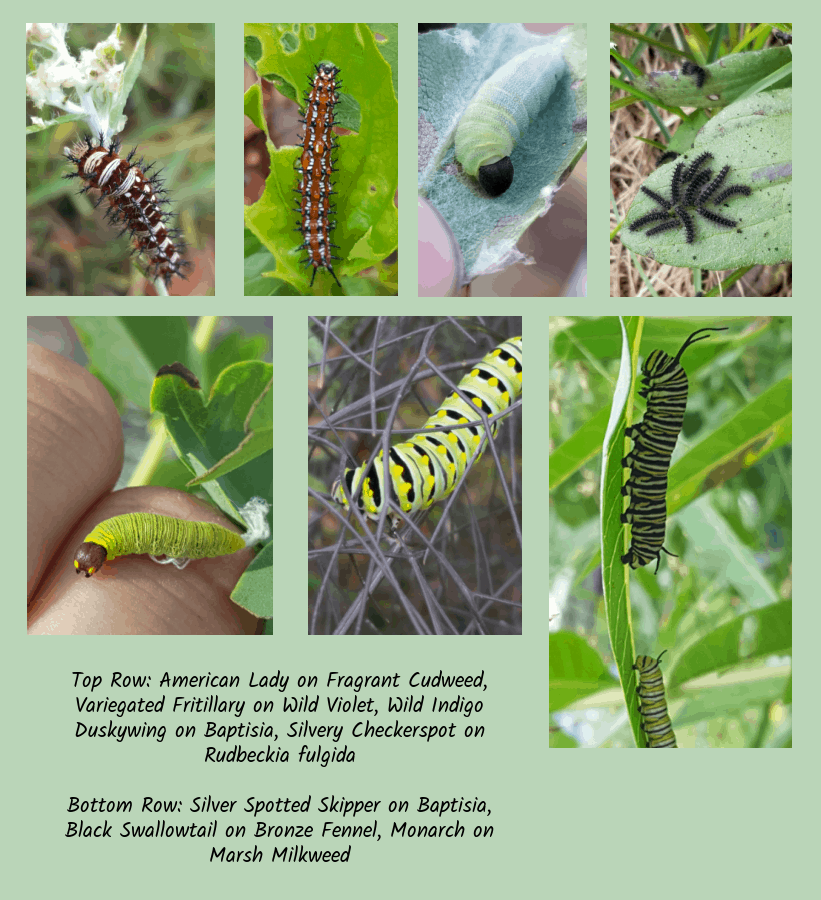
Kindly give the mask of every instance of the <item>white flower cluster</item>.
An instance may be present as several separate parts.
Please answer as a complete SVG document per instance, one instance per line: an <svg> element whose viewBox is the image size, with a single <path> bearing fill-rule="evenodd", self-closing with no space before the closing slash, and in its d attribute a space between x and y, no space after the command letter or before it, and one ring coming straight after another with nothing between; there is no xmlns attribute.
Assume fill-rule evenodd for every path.
<svg viewBox="0 0 821 900"><path fill-rule="evenodd" d="M103 133L105 140L122 130L124 120L121 112L125 102L124 70L125 63L116 61L117 53L122 49L119 24L107 39L101 42L93 49L82 49L78 60L73 57L66 44L67 23L26 23L26 41L36 48L29 56L30 71L26 79L27 95L39 110L48 105L74 116L83 116L95 136ZM44 127L53 124L32 116L32 124Z"/></svg>

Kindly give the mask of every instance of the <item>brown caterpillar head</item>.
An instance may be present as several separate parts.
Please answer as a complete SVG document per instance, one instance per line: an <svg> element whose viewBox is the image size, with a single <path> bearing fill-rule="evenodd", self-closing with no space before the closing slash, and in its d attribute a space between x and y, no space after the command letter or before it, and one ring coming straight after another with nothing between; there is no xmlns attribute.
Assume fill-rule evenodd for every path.
<svg viewBox="0 0 821 900"><path fill-rule="evenodd" d="M83 542L75 554L74 562L76 574L85 573L86 577L89 577L101 567L107 558L107 553L104 547L98 544L91 542Z"/></svg>

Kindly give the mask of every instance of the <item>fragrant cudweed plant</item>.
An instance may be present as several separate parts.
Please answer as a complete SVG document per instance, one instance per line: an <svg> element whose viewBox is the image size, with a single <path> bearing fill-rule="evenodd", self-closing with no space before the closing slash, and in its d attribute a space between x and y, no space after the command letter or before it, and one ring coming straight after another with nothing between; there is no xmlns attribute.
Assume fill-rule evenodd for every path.
<svg viewBox="0 0 821 900"><path fill-rule="evenodd" d="M78 120L88 130L62 151L75 168L64 177L83 181L82 194L93 191L99 205L105 200L108 204L106 219L120 228L120 236L128 232L133 244L131 252L160 293L166 293L174 278L185 278L192 264L185 259L185 247L178 229L172 226L171 202L163 180L155 169L156 163L134 158L134 149L124 159L119 156L120 141L117 137L127 123L123 109L142 65L147 34L144 27L128 64L119 59L122 44L119 24L107 38L92 49L83 49L75 59L66 43L67 24L30 24L27 30L27 40L36 48L30 57L31 69L27 77L27 94L37 109L50 107L66 114L50 120L32 116L32 131L43 130ZM107 253L123 252L125 248L121 242L113 242Z"/></svg>

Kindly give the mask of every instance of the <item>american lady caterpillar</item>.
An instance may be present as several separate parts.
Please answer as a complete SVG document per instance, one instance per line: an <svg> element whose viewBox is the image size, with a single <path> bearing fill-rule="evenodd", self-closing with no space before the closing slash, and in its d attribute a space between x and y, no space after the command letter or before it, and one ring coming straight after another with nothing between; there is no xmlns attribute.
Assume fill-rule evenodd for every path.
<svg viewBox="0 0 821 900"><path fill-rule="evenodd" d="M334 169L333 151L337 145L333 134L334 108L339 99L336 89L342 84L337 77L340 70L334 65L324 63L316 66L316 76L307 78L311 87L305 94L306 105L302 141L303 150L298 162L301 175L296 191L302 198L295 210L300 214L300 222L296 230L302 234L303 242L298 249L307 251L308 257L301 262L307 266L313 266L312 287L319 268L325 268L342 288L333 268L332 260L341 258L331 254L332 248L338 248L330 239L330 231L337 223L329 218L335 209L329 198L335 193L331 179Z"/></svg>
<svg viewBox="0 0 821 900"><path fill-rule="evenodd" d="M125 160L119 157L120 142L115 138L105 147L104 135L100 133L97 145L88 137L71 147L64 148L65 157L77 166L77 171L67 174L65 178L80 178L87 182L81 193L96 189L103 193L100 202L107 197L110 205L107 217L112 223L123 226L121 234L128 231L134 243L134 252L146 259L148 263L147 275L154 278L162 276L167 288L174 275L184 278L183 269L192 265L181 258L183 249L177 229L169 228L171 214L163 209L170 201L166 198L162 180L158 174L148 175L154 163L143 170L143 159L131 165L136 150L131 151Z"/></svg>

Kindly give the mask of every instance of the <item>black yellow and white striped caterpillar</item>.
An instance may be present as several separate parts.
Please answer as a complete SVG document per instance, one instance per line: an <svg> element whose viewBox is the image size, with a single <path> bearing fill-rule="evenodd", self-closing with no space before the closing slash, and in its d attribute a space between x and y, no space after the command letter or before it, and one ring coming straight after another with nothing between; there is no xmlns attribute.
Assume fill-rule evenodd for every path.
<svg viewBox="0 0 821 900"><path fill-rule="evenodd" d="M632 523L632 540L628 552L621 557L621 562L634 569L656 560L659 567L661 551L673 556L663 546L665 537L667 510L666 504L667 480L671 457L683 424L688 392L687 376L680 364L682 353L692 344L709 336L702 332L728 330L710 327L698 330L690 335L674 357L658 349L652 351L645 360L642 371L644 385L638 393L648 401L643 421L624 430L633 443L632 451L622 459L622 466L631 469L630 477L621 490L622 495L630 498L627 512L621 514L621 523Z"/></svg>
<svg viewBox="0 0 821 900"><path fill-rule="evenodd" d="M633 669L637 671L640 683L637 687L637 693L639 700L639 711L642 721L642 729L646 735L648 748L678 748L668 711L662 675L659 664L664 650L657 659L647 656L638 656Z"/></svg>
<svg viewBox="0 0 821 900"><path fill-rule="evenodd" d="M98 524L87 536L76 552L74 560L75 572L90 577L106 562L120 556L135 554L150 554L152 558L164 555L168 558L157 562L173 562L177 568L184 568L189 560L216 557L230 554L268 538L270 533L266 518L270 504L260 498L254 498L239 511L249 525L249 530L243 535L209 522L195 522L149 513L131 513L113 517Z"/></svg>
<svg viewBox="0 0 821 900"><path fill-rule="evenodd" d="M422 432L392 447L389 452L390 500L405 513L425 509L448 496L460 480L474 455L480 456L485 430L481 423L448 431L431 432L427 430L447 425L461 425L480 420L479 409L490 419L509 408L522 392L522 340L520 336L506 340L489 353L459 382L458 389L467 400L454 391L426 422ZM332 499L347 509L350 499L357 500L358 509L371 520L378 521L385 497L383 460L381 451L372 463L346 469L343 477L332 486ZM395 532L401 519L389 510L387 516L391 532ZM491 437L496 435L499 421L490 424Z"/></svg>

